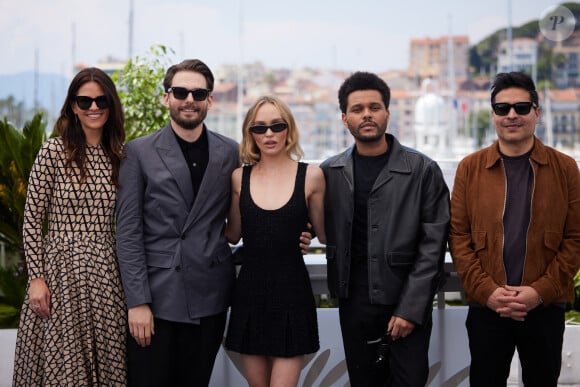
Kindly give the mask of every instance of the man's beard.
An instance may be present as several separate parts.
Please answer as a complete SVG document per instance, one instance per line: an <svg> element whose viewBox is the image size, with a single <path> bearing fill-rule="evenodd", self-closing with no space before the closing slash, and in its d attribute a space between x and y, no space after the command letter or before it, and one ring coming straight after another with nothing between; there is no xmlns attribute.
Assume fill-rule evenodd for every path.
<svg viewBox="0 0 580 387"><path fill-rule="evenodd" d="M386 130L386 126L385 128L381 128L380 126L377 126L377 130L376 134L370 135L371 134L363 135L358 127L353 129L349 127L349 130L353 137L357 140L363 143L370 143L378 141L384 138Z"/></svg>
<svg viewBox="0 0 580 387"><path fill-rule="evenodd" d="M190 119L186 119L182 118L179 114L180 110L179 108L174 109L170 109L170 114L172 119L182 128L188 130L192 130L199 126L205 119L207 115L207 107L201 107L197 109L198 115L196 118ZM190 108L190 106L185 106L182 108Z"/></svg>

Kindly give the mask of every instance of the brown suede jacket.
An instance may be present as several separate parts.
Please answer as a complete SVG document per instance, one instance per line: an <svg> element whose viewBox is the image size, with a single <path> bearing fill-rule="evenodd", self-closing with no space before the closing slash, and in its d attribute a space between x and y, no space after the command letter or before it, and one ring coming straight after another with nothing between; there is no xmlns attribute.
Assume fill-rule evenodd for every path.
<svg viewBox="0 0 580 387"><path fill-rule="evenodd" d="M573 278L580 266L580 174L576 160L543 144L536 138L530 158L534 173L534 185L532 194L531 217L527 235L527 253L525 258L522 285L533 287L543 299L545 304L573 301ZM451 200L451 224L449 243L455 267L464 288L468 301L484 305L495 289L506 284L506 275L503 260L503 218L506 190L506 177L497 141L490 146L466 157L458 164Z"/></svg>

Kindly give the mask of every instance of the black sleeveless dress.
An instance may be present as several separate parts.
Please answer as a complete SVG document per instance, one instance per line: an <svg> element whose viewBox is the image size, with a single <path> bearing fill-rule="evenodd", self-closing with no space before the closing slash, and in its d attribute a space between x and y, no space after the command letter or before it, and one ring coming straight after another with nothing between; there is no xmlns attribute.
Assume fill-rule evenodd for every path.
<svg viewBox="0 0 580 387"><path fill-rule="evenodd" d="M309 277L299 245L299 237L308 222L308 213L305 198L305 179L307 164L299 162L293 195L288 202L277 210L266 210L257 206L251 198L249 185L252 166L244 166L243 171L240 198L240 206L244 252L244 260L235 286L225 346L230 350L245 354L285 357L291 357L316 352L319 348L319 341L316 308Z"/></svg>

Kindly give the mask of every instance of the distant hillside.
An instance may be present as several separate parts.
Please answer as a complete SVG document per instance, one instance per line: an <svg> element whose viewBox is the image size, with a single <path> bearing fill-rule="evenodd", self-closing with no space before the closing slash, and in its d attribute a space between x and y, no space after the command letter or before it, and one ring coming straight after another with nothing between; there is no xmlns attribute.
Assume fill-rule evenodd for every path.
<svg viewBox="0 0 580 387"><path fill-rule="evenodd" d="M54 115L58 114L64 100L68 86L69 80L62 75L45 73L38 73L38 85L37 92L39 107L43 108ZM0 75L0 99L4 99L10 96L14 97L15 101L24 103L26 109L33 109L35 106L35 77L33 71L19 73L8 75Z"/></svg>
<svg viewBox="0 0 580 387"><path fill-rule="evenodd" d="M496 65L498 48L499 44L507 38L507 27L498 30L488 36L470 48L469 57L469 64L475 73L489 73L492 67ZM539 46L538 79L550 79L551 55L552 46L549 41L545 41ZM537 19L528 22L520 26L512 26L512 37L517 38L526 37L534 39L538 39L540 32L538 20ZM580 39L580 28L578 28L578 22L580 19L580 3L576 2L559 4L570 10L573 14L577 21L577 26L573 37L568 38L567 41L574 42Z"/></svg>

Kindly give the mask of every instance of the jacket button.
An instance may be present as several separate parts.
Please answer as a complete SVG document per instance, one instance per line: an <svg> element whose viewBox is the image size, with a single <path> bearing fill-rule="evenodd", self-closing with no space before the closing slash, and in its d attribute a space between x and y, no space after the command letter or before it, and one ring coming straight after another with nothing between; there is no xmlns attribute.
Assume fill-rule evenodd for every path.
<svg viewBox="0 0 580 387"><path fill-rule="evenodd" d="M185 240L186 239L186 235L184 234L182 234L181 237L182 240Z"/></svg>
<svg viewBox="0 0 580 387"><path fill-rule="evenodd" d="M175 271L180 272L181 270L181 266L179 265L175 267Z"/></svg>

